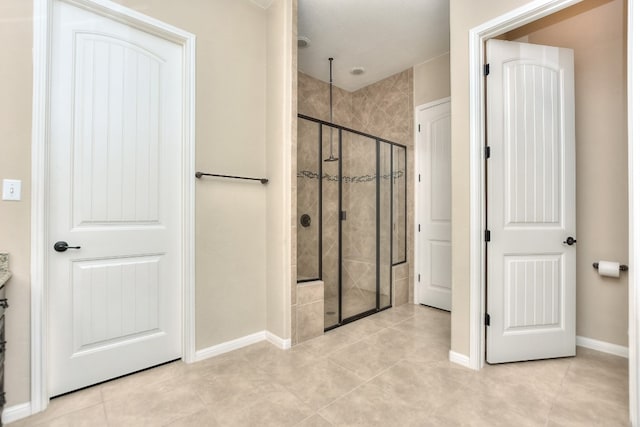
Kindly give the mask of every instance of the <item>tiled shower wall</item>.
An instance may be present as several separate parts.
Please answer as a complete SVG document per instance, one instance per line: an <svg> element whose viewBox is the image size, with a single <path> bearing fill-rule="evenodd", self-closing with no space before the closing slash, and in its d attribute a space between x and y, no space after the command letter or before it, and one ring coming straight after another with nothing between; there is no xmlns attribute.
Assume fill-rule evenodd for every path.
<svg viewBox="0 0 640 427"><path fill-rule="evenodd" d="M318 217L318 186L319 160L327 157L330 150L331 136L327 128L323 134L322 154L318 145L318 124L305 121L300 121L298 133L298 171L304 171L316 174L316 178L310 177L298 177L297 230L298 278L316 278L320 276L318 269ZM323 278L326 298L337 298L338 280L338 265L337 261L338 241L338 184L336 180L324 179L323 184L323 203L322 207L323 229ZM298 72L298 113L330 122L329 95L329 84ZM334 86L333 93L333 123L347 127L352 127L352 93ZM323 174L335 177L338 175L338 162L322 162ZM311 226L301 227L300 218L305 213L311 216ZM334 131L333 140L334 155L338 155L338 134ZM326 310L333 311L328 304Z"/></svg>
<svg viewBox="0 0 640 427"><path fill-rule="evenodd" d="M413 287L409 278L413 277L413 266L414 238L411 225L414 221L414 113L413 90L413 69L411 68L354 92L353 97L353 128L404 145L407 150L406 178L407 192L407 240L406 253L407 265L400 265L393 268L393 305L399 305L413 300ZM398 208L398 197L404 189L399 187L394 187L394 208Z"/></svg>
<svg viewBox="0 0 640 427"><path fill-rule="evenodd" d="M334 101L333 122L405 145L407 149L406 181L407 185L407 229L413 221L413 70L409 69L354 92L348 92L334 86L333 97ZM345 238L344 244L345 290L352 286L361 286L365 283L376 283L369 276L375 277L375 181L344 186L345 198L351 206L343 206L350 216L343 231ZM297 177L297 267L300 277L317 277L318 223L312 220L318 216L318 201L317 179ZM323 263L326 299L337 295L337 224L338 182L329 180L323 180ZM298 72L298 113L329 121L329 84ZM351 176L375 175L375 143L354 141L362 137L348 136L354 140L345 140L344 155L343 174ZM299 171L318 172L318 126L304 126L301 122L298 132L297 161ZM408 232L406 253L407 265L393 267L394 306L413 300L413 290L409 278L413 276L413 234ZM337 176L337 163L323 163L323 175ZM300 216L307 212L312 218L311 226L306 228L300 226ZM399 185L394 185L394 208L398 206L403 190ZM330 141L326 131L323 137L323 157L327 157ZM337 156L337 142L334 140L334 152ZM382 240L390 238L383 230ZM393 242L394 248L398 247L399 242ZM388 271L382 274L388 277Z"/></svg>

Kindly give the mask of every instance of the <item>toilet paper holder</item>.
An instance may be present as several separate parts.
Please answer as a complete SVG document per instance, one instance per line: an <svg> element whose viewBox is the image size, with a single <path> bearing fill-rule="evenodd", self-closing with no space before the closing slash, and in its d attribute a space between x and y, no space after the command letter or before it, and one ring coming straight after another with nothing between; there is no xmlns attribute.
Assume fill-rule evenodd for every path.
<svg viewBox="0 0 640 427"><path fill-rule="evenodd" d="M622 263L619 267L619 270L622 271L628 271L628 266L623 264ZM594 269L598 269L599 268L599 264L598 262L594 262L592 265Z"/></svg>

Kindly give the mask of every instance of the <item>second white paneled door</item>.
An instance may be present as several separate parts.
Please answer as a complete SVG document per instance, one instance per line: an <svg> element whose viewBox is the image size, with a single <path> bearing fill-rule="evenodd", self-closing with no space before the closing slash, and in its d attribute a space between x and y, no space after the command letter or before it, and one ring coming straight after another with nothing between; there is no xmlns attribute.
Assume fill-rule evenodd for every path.
<svg viewBox="0 0 640 427"><path fill-rule="evenodd" d="M416 166L418 180L416 184L417 218L418 223L416 265L418 303L450 311L451 309L451 160L451 102L447 100L424 108L418 107L417 119L419 128L416 144L417 161Z"/></svg>
<svg viewBox="0 0 640 427"><path fill-rule="evenodd" d="M486 43L489 72L487 79L487 137L490 153L487 163L487 228L490 233L487 245L487 310L490 317L487 328L487 362L496 363L575 355L576 299L575 143L574 110L573 50L496 40L491 40Z"/></svg>
<svg viewBox="0 0 640 427"><path fill-rule="evenodd" d="M51 102L48 235L51 239L48 271L49 319L49 393L53 396L181 357L181 249L180 213L183 106L182 46L79 6L58 0L53 2L51 58ZM66 250L61 242L54 250L54 241L65 242L72 247Z"/></svg>

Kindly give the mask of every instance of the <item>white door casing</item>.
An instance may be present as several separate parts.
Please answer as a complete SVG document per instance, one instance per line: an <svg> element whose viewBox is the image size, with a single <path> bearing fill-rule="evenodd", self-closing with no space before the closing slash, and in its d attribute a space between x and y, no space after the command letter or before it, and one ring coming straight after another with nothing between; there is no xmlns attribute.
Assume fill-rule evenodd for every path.
<svg viewBox="0 0 640 427"><path fill-rule="evenodd" d="M633 267L640 265L640 253L638 245L640 241L640 168L636 167L640 165L640 121L636 120L640 111L640 8L637 2L631 0L627 2L628 14L628 34L627 38L628 44L627 57L628 114L627 118L629 135L628 144L629 161L628 165L629 177L629 245L630 263ZM634 268L630 268L629 273L629 403L631 426L637 426L640 418L640 406L638 401L640 394L639 368L640 320L638 310L640 306L640 295L638 283L638 275Z"/></svg>
<svg viewBox="0 0 640 427"><path fill-rule="evenodd" d="M451 104L449 98L416 108L419 127L416 140L416 151L417 179L416 183L417 217L416 285L419 303L450 311L451 307L451 158Z"/></svg>
<svg viewBox="0 0 640 427"><path fill-rule="evenodd" d="M37 10L49 17L35 33L37 59L52 58L48 73L34 73L34 109L44 104L50 136L34 121L34 163L42 161L48 173L34 176L34 205L42 206L41 216L33 225L44 232L38 255L48 267L42 279L45 287L32 298L49 316L39 319L35 312L33 330L50 331L47 341L34 336L33 411L43 410L50 396L180 357L193 358L193 261L193 71L194 37L105 0L63 1L39 2ZM52 248L55 240L63 240L82 249L57 253ZM51 42L49 55L41 43L49 37Z"/></svg>
<svg viewBox="0 0 640 427"><path fill-rule="evenodd" d="M575 155L573 50L497 40L487 40L487 57L491 72L487 77L487 140L491 150L487 165L487 228L491 233L487 247L487 311L490 316L490 324L487 328L487 362L492 363L569 356L575 355L575 245L563 244L569 236L575 237Z"/></svg>

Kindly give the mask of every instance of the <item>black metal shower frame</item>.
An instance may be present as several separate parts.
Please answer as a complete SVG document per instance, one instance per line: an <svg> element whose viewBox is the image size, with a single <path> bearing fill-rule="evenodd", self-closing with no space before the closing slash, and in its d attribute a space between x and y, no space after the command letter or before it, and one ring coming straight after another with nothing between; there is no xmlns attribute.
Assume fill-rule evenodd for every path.
<svg viewBox="0 0 640 427"><path fill-rule="evenodd" d="M299 281L301 283L317 280L322 280L323 254L322 236L323 226L323 196L323 178L324 174L323 167L323 126L327 126L338 130L338 156L340 160L338 164L338 176L342 178L342 160L343 156L342 143L342 136L344 130L376 141L376 307L372 309L344 319L342 317L342 287L343 283L342 260L342 214L343 210L342 197L342 182L340 178L338 185L338 210L339 214L338 231L338 258L339 262L338 275L338 323L325 328L327 331L386 309L392 307L393 289L393 267L406 263L407 245L407 156L406 146L356 130L302 114L298 114L298 118L319 124L318 151L319 188L318 213L319 218L318 225L318 277ZM391 244L389 254L389 281L390 285L389 304L384 307L380 307L380 143L388 144L390 148L390 213L389 236L393 236L393 223L394 205L393 198L394 146L403 149L404 171L404 259L394 263L393 259L394 253L393 244Z"/></svg>

